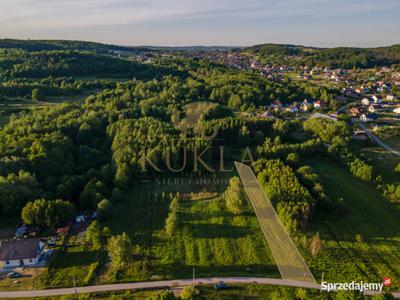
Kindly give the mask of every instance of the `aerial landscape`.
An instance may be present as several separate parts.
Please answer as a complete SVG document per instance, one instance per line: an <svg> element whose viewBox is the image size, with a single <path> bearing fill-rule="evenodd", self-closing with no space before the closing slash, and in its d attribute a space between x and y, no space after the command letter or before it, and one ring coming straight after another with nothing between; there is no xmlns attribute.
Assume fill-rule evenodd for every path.
<svg viewBox="0 0 400 300"><path fill-rule="evenodd" d="M152 0L148 3L111 0L58 2L21 0L0 5L0 230L0 299L393 299L400 298L400 36L393 34L392 27L400 29L400 2L385 0L381 2L332 0L346 7L346 14L322 0L302 1L284 0L280 3L205 1L204 7L193 1L171 1L170 6ZM367 25L358 14L374 15ZM369 30L368 36L358 36L361 27ZM314 17L304 10L313 8L319 16ZM92 11L82 22L83 8ZM342 22L335 31L330 19ZM306 16L310 23L298 22Z"/></svg>

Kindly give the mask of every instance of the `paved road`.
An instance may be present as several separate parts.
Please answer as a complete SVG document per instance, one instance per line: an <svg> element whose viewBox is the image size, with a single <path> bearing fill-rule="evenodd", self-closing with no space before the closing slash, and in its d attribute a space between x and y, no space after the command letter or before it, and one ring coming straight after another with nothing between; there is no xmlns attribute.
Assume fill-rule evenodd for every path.
<svg viewBox="0 0 400 300"><path fill-rule="evenodd" d="M242 181L247 194L254 210L277 266L283 279L316 283L315 279L293 241L287 232L270 201L267 198L254 173L250 167L235 161L235 165Z"/></svg>
<svg viewBox="0 0 400 300"><path fill-rule="evenodd" d="M77 289L77 293L88 293L103 292L127 290L135 290L155 288L166 288L190 285L194 282L190 279L182 279L178 280L159 281L147 282L141 282L117 284L99 285L79 287ZM320 285L316 283L308 282L295 281L283 279L248 277L218 277L214 278L199 278L195 280L195 285L204 284L212 285L222 281L228 284L254 284L273 285L308 288L315 289L320 289ZM53 296L70 295L74 294L75 292L73 288L62 288L58 289L39 290L25 291L0 291L0 299L11 298L27 298ZM392 295L400 299L400 292L396 292ZM377 293L369 291L364 294L368 295L373 295Z"/></svg>
<svg viewBox="0 0 400 300"><path fill-rule="evenodd" d="M370 131L369 131L365 125L361 123L356 121L351 121L355 124L364 130L370 139L381 147L385 149L393 154L399 156L400 158L400 152L394 149L383 142L375 135Z"/></svg>

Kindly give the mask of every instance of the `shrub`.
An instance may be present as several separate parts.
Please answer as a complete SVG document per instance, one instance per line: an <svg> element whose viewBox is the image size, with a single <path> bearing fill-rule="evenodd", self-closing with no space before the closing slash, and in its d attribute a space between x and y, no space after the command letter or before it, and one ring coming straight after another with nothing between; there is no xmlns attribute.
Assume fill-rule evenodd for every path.
<svg viewBox="0 0 400 300"><path fill-rule="evenodd" d="M310 245L310 250L311 254L313 257L317 256L321 249L321 240L318 232L312 239Z"/></svg>
<svg viewBox="0 0 400 300"><path fill-rule="evenodd" d="M300 162L300 158L298 154L296 153L291 153L287 156L286 161L287 163L292 166L297 166Z"/></svg>
<svg viewBox="0 0 400 300"><path fill-rule="evenodd" d="M191 300L195 298L193 297L199 293L199 291L192 286L185 286L181 293L180 298L183 300Z"/></svg>
<svg viewBox="0 0 400 300"><path fill-rule="evenodd" d="M350 162L350 170L353 175L365 181L371 181L373 176L373 170L372 166L367 165L366 163L361 160L357 158Z"/></svg>
<svg viewBox="0 0 400 300"><path fill-rule="evenodd" d="M395 171L396 172L400 174L400 163L396 166Z"/></svg>

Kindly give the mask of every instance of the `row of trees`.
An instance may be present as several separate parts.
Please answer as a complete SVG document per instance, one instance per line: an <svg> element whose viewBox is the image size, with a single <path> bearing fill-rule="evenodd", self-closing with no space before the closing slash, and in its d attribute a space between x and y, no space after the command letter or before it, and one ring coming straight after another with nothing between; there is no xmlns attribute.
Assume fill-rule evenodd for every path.
<svg viewBox="0 0 400 300"><path fill-rule="evenodd" d="M270 160L260 159L257 163L258 178L265 190L269 198L276 208L277 212L285 226L287 227L290 232L294 232L299 228L305 229L311 217L316 202L309 192L299 181L293 169L285 165L281 160L277 159Z"/></svg>
<svg viewBox="0 0 400 300"><path fill-rule="evenodd" d="M380 138L387 139L388 139L400 136L400 126L381 126L383 127L379 127L376 131L376 133Z"/></svg>
<svg viewBox="0 0 400 300"><path fill-rule="evenodd" d="M318 153L324 153L325 149L323 143L319 138L315 139L311 139L306 141L302 143L291 144L287 143L282 143L280 136L278 136L273 140L270 138L266 138L262 146L257 147L257 154L263 157L270 159L275 158L279 158L283 159L288 158L287 160L291 161L295 163L296 158L293 161L293 152L298 156L307 156L314 155Z"/></svg>
<svg viewBox="0 0 400 300"><path fill-rule="evenodd" d="M338 121L336 122L327 118L314 118L306 121L303 125L304 129L319 137L325 144L330 157L342 164L346 165L354 176L366 181L371 181L373 178L373 168L362 160L348 148L348 144L351 134L350 127L343 121Z"/></svg>
<svg viewBox="0 0 400 300"><path fill-rule="evenodd" d="M171 237L175 234L178 227L178 220L179 216L178 212L180 204L179 201L180 201L178 197L174 197L171 202L169 208L169 212L165 225L165 230L168 236Z"/></svg>
<svg viewBox="0 0 400 300"><path fill-rule="evenodd" d="M47 226L53 228L66 222L72 220L75 210L74 205L68 201L64 201L60 199L48 201L44 199L39 199L27 203L22 210L21 215L22 220L25 224L34 225Z"/></svg>
<svg viewBox="0 0 400 300"><path fill-rule="evenodd" d="M20 78L13 79L0 83L0 96L30 98L34 100L33 93L38 91L42 94L42 98L49 96L71 96L82 93L89 90L112 88L116 88L116 82L112 80L81 80L70 77L49 77L42 79L34 80L30 79Z"/></svg>
<svg viewBox="0 0 400 300"><path fill-rule="evenodd" d="M86 241L92 244L95 248L101 247L105 244L109 256L111 260L111 265L114 272L117 272L121 270L130 266L132 262L133 258L133 251L131 239L129 237L125 232L120 235L113 235L108 227L104 227L97 221L92 222L86 231Z"/></svg>

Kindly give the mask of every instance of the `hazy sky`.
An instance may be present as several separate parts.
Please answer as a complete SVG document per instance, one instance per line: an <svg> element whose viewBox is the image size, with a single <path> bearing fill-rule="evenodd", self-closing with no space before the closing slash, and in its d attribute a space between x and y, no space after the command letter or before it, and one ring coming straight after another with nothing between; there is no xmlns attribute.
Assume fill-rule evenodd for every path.
<svg viewBox="0 0 400 300"><path fill-rule="evenodd" d="M289 43L318 46L376 46L400 43L400 0L222 0L65 0L0 0L0 38L63 39L87 40L126 45L249 45L268 42L279 43Z"/></svg>

